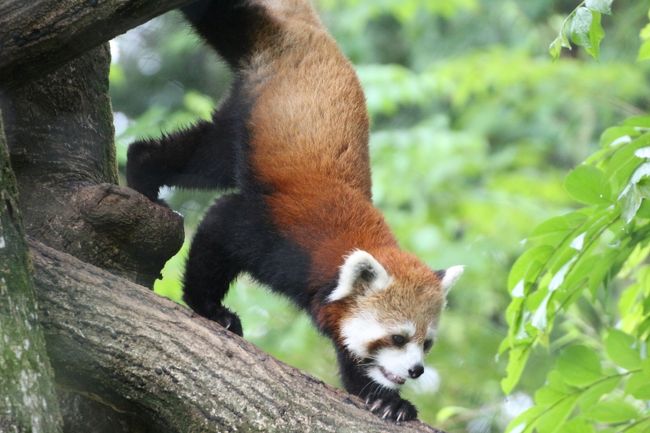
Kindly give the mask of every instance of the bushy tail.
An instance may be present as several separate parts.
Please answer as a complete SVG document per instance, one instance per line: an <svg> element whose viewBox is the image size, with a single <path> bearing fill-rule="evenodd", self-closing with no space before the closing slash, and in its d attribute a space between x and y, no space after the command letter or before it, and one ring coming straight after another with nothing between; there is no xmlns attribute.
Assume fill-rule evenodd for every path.
<svg viewBox="0 0 650 433"><path fill-rule="evenodd" d="M263 5L253 0L200 0L180 9L198 33L233 67L239 66L241 60L250 56L254 52L256 42L264 31L270 29L271 19Z"/></svg>

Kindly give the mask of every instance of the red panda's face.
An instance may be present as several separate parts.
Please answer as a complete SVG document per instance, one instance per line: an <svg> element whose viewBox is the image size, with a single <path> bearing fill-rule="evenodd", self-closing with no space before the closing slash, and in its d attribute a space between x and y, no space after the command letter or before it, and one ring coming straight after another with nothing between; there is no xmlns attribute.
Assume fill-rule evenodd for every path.
<svg viewBox="0 0 650 433"><path fill-rule="evenodd" d="M434 344L440 313L445 303L446 292L462 272L462 267L453 267L444 272L434 273L411 255L395 250L379 252L374 256L365 251L357 250L348 256L340 271L338 285L327 299L332 302L344 300L347 306L338 326L339 340L352 355L359 359L367 375L375 382L387 388L397 388L410 379L418 379L425 375L424 356Z"/></svg>

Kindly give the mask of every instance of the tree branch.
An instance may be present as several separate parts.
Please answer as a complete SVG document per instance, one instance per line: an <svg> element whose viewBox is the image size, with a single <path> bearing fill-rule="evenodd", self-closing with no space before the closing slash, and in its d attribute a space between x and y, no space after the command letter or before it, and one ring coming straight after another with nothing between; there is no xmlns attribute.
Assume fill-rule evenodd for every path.
<svg viewBox="0 0 650 433"><path fill-rule="evenodd" d="M146 21L165 12L191 2L190 0L22 0L3 0L0 4L0 83L11 84L24 81L37 76L42 76L81 54Z"/></svg>
<svg viewBox="0 0 650 433"><path fill-rule="evenodd" d="M360 400L281 363L244 340L226 331L217 324L192 314L189 310L128 281L36 242L31 242L38 301L50 356L57 373L57 380L66 387L91 396L121 412L136 413L149 419L155 425L164 426L164 431L205 433L228 431L272 432L345 431L381 432L438 432L419 422L396 424L382 420L364 409Z"/></svg>

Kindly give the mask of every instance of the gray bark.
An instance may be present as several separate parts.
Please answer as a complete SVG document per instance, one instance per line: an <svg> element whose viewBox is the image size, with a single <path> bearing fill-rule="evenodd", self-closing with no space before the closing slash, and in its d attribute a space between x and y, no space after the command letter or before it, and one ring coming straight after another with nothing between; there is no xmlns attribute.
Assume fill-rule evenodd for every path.
<svg viewBox="0 0 650 433"><path fill-rule="evenodd" d="M418 421L400 424L382 420L365 409L362 401L283 364L213 322L194 315L190 311L139 286L38 243L31 243L38 299L42 313L42 322L58 381L65 387L94 398L118 412L150 420L152 427L164 425L164 431L208 433L213 432L437 432Z"/></svg>
<svg viewBox="0 0 650 433"><path fill-rule="evenodd" d="M112 111L108 94L109 49L106 44L88 52L49 75L6 90L4 98L0 100L3 111L14 170L18 179L21 205L28 234L53 247L151 288L164 263L179 249L183 241L182 218L170 210L155 205L136 192L116 185L118 180L113 139Z"/></svg>
<svg viewBox="0 0 650 433"><path fill-rule="evenodd" d="M7 87L0 94L0 102L7 127L7 137L20 191L20 207L23 212L27 233L45 243L150 288L164 264L182 245L183 235L182 217L167 209L155 205L135 191L117 185L117 172L113 139L112 112L108 95L108 73L110 61L108 46L104 45L88 52L53 72L38 79ZM103 433L148 432L140 427L147 419L130 417L77 394L60 390L65 431Z"/></svg>
<svg viewBox="0 0 650 433"><path fill-rule="evenodd" d="M192 1L189 0L28 0L3 0L0 4L0 83L18 83L37 77L41 77L85 52L100 45L116 36L165 12Z"/></svg>
<svg viewBox="0 0 650 433"><path fill-rule="evenodd" d="M11 170L2 121L0 117L0 391L0 432L5 433L33 432L54 433L61 431L61 420L56 397L52 370L50 366L41 329L38 320L28 257L17 199L16 180Z"/></svg>

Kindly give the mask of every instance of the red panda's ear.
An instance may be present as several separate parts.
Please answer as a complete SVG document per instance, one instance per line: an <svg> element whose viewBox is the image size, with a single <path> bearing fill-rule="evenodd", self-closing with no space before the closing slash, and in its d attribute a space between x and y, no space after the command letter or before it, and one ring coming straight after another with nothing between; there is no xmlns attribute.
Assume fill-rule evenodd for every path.
<svg viewBox="0 0 650 433"><path fill-rule="evenodd" d="M356 250L346 257L344 262L340 269L337 287L330 294L327 299L331 302L342 299L352 294L357 287L363 290L376 292L382 290L388 285L390 278L384 267L368 252L361 250Z"/></svg>
<svg viewBox="0 0 650 433"><path fill-rule="evenodd" d="M464 266L459 265L457 266L453 266L441 272L442 276L441 283L440 283L445 295L446 296L450 290L455 284L462 275L464 271Z"/></svg>

